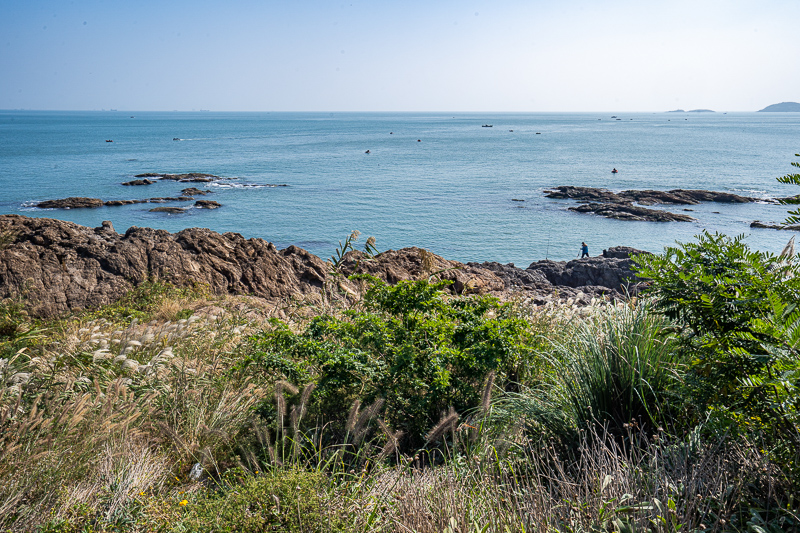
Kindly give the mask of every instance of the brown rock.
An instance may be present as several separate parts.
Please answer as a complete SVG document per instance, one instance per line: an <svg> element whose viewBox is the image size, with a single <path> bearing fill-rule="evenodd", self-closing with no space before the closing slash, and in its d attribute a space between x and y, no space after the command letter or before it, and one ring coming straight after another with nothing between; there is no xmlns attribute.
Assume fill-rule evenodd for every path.
<svg viewBox="0 0 800 533"><path fill-rule="evenodd" d="M313 255L294 246L281 251L261 239L245 239L237 233L218 234L207 229L193 228L174 234L161 230L132 227L123 236L106 228L91 229L73 223L44 218L29 218L16 215L1 215L0 232L11 232L18 237L0 252L0 298L23 294L31 314L37 316L58 316L75 309L105 305L117 300L133 287L150 277L180 285L207 284L214 293L249 294L275 300L302 297L318 298L326 272L325 262Z"/></svg>
<svg viewBox="0 0 800 533"><path fill-rule="evenodd" d="M171 206L161 206L163 207L158 207L150 209L149 212L160 212L172 214L181 214L186 212L186 208L175 207Z"/></svg>
<svg viewBox="0 0 800 533"><path fill-rule="evenodd" d="M221 204L215 201L207 200L199 200L194 203L195 207L205 209L216 209L222 206Z"/></svg>
<svg viewBox="0 0 800 533"><path fill-rule="evenodd" d="M84 208L95 208L103 206L103 201L95 198L79 197L70 197L63 199L49 200L38 203L35 207L42 208L61 208L65 209Z"/></svg>
<svg viewBox="0 0 800 533"><path fill-rule="evenodd" d="M184 188L181 192L183 196L197 196L206 195L211 193L214 191L206 190L202 190L194 187Z"/></svg>
<svg viewBox="0 0 800 533"><path fill-rule="evenodd" d="M123 186L133 186L146 185L150 185L155 183L156 182L148 179L136 179L138 180L134 180L127 182L122 183Z"/></svg>

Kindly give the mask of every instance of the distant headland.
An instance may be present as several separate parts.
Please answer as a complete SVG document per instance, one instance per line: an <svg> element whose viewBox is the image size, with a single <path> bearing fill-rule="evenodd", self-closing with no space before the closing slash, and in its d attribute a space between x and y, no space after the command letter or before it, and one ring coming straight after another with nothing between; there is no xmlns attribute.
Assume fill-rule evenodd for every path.
<svg viewBox="0 0 800 533"><path fill-rule="evenodd" d="M759 110L759 112L800 112L800 103L794 102L783 102L781 103L773 104L768 106L763 109Z"/></svg>

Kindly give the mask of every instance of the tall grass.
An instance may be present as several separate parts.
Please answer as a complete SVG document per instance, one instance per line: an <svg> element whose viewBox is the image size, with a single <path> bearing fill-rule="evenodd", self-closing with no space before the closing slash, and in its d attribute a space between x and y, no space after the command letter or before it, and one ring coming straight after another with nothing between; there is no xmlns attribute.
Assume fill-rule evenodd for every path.
<svg viewBox="0 0 800 533"><path fill-rule="evenodd" d="M509 424L523 422L534 432L545 431L563 443L576 443L580 441L579 432L599 427L613 435L625 436L629 425L644 425L651 434L662 424L667 423L672 393L675 389L676 367L680 362L676 359L675 340L669 333L672 324L653 312L649 302L609 306L603 311L578 322L559 341L551 342L543 357L550 363L544 381L519 393L507 393L493 405L493 419Z"/></svg>

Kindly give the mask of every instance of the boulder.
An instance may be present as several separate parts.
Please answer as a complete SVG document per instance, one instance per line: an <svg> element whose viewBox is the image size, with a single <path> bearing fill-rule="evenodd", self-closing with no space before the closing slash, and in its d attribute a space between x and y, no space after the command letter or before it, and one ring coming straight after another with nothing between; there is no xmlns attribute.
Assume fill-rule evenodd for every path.
<svg viewBox="0 0 800 533"><path fill-rule="evenodd" d="M130 186L151 185L155 183L156 182L149 179L138 179L122 183L123 186Z"/></svg>
<svg viewBox="0 0 800 533"><path fill-rule="evenodd" d="M195 202L194 206L198 208L207 209L216 209L222 206L221 204L215 201L207 200L199 200Z"/></svg>

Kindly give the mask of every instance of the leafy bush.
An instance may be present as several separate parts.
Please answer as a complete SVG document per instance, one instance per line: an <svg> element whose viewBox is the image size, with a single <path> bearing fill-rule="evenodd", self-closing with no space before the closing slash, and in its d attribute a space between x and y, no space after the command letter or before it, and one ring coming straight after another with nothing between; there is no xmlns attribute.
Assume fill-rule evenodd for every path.
<svg viewBox="0 0 800 533"><path fill-rule="evenodd" d="M338 520L325 512L324 506L325 488L329 482L319 473L295 471L279 471L256 476L250 476L236 470L228 472L216 491L205 491L187 498L177 524L170 524L170 529L191 532L217 531L222 532L307 532L340 531Z"/></svg>
<svg viewBox="0 0 800 533"><path fill-rule="evenodd" d="M302 333L296 334L282 324L251 338L253 349L244 366L253 366L275 378L297 382L316 381L312 410L324 420L340 418L357 399L369 404L381 398L386 400L386 421L393 429L404 431L406 447L420 447L425 441L424 435L450 407L461 413L479 404L486 376L495 371L499 382L520 381L536 370L530 357L533 341L526 322L515 314L513 307L486 296L447 299L441 290L448 282L403 281L393 287L372 278L361 308L345 311L342 316L323 315L314 318Z"/></svg>
<svg viewBox="0 0 800 533"><path fill-rule="evenodd" d="M800 341L800 315L796 306L800 298L800 277L794 258L750 250L741 236L732 238L723 235L703 233L696 242L667 248L663 255L641 255L636 258L639 275L653 280L650 291L655 298L658 311L682 325L682 351L689 358L688 390L696 410L696 420L709 413L713 419L735 430L763 432L765 438L774 442L784 439L796 450L800 448L800 360L798 353Z"/></svg>

